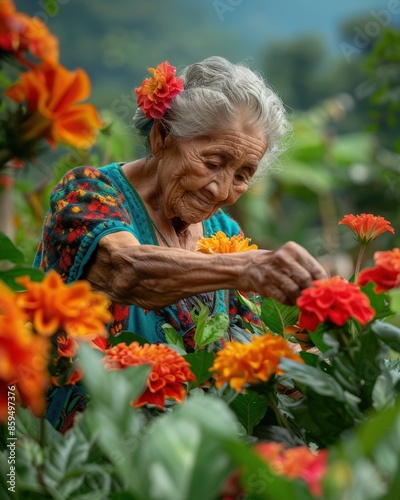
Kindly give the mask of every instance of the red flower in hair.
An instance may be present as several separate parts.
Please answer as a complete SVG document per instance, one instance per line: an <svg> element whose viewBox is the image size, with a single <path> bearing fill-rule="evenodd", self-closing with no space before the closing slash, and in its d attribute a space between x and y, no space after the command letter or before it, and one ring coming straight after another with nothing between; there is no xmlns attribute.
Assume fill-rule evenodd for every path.
<svg viewBox="0 0 400 500"><path fill-rule="evenodd" d="M137 96L138 107L143 111L148 119L161 119L167 109L171 108L171 104L172 100L179 92L183 91L183 81L180 77L175 77L176 68L170 65L168 61L164 61L155 68L149 68L149 71L153 76L144 80L139 88L134 89Z"/></svg>

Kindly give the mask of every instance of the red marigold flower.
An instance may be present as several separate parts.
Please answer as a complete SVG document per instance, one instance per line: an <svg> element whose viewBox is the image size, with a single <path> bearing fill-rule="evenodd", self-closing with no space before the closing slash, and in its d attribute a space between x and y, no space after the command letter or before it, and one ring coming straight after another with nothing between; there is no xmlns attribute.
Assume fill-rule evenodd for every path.
<svg viewBox="0 0 400 500"><path fill-rule="evenodd" d="M143 111L148 119L161 119L167 109L171 108L171 104L172 100L179 92L183 91L183 81L180 77L175 77L176 68L170 65L168 61L164 61L155 68L149 68L149 71L153 76L144 80L139 88L134 89L137 96L138 107Z"/></svg>
<svg viewBox="0 0 400 500"><path fill-rule="evenodd" d="M374 257L375 267L367 268L361 271L357 282L362 286L367 284L370 280L375 283L374 289L376 293L382 293L394 288L400 287L400 248L395 248L390 251L383 251L375 252Z"/></svg>
<svg viewBox="0 0 400 500"><path fill-rule="evenodd" d="M50 348L49 340L35 335L26 324L26 318L21 310L17 306L15 293L0 281L0 422L7 420L7 387L15 385L23 404L29 406L34 414L39 417L43 415L46 405L45 392L50 382L48 370L48 352Z"/></svg>
<svg viewBox="0 0 400 500"><path fill-rule="evenodd" d="M109 300L104 294L92 291L88 282L83 280L67 285L55 271L51 270L44 278L42 282L33 282L27 275L16 280L25 287L26 291L18 294L17 303L32 323L36 332L44 336L50 336L62 329L70 337L80 340L92 340L99 336L107 336L105 324L111 321L112 316L109 310Z"/></svg>
<svg viewBox="0 0 400 500"><path fill-rule="evenodd" d="M133 406L140 407L147 404L151 404L163 409L167 398L174 399L181 404L187 394L183 383L196 380L195 376L190 369L189 363L175 351L167 346L162 344L145 344L141 346L136 341L128 345L121 343L111 348L106 350L106 354L103 360L107 369L112 370L124 369L130 366L135 366L145 364L153 366L147 381L147 387L145 391L137 400L132 402Z"/></svg>
<svg viewBox="0 0 400 500"><path fill-rule="evenodd" d="M356 284L350 283L340 276L335 276L328 279L313 281L313 287L302 290L301 295L297 300L297 305L300 309L299 326L303 329L315 331L319 324L328 321L338 326L343 326L350 318L354 318L362 324L366 323L373 318L374 312L367 297Z"/></svg>
<svg viewBox="0 0 400 500"><path fill-rule="evenodd" d="M249 244L251 240L250 238L245 238L241 235L235 235L229 238L223 231L219 231L210 237L199 239L196 246L196 251L207 254L222 253L228 253L243 252L251 250L257 250L258 246L254 244Z"/></svg>
<svg viewBox="0 0 400 500"><path fill-rule="evenodd" d="M299 355L293 352L288 342L279 335L265 334L261 336L254 335L251 343L245 344L235 341L228 343L225 348L217 352L213 365L209 370L219 374L216 384L217 387L221 387L225 382L229 382L230 386L238 392L240 392L245 384L258 384L267 381L276 374L283 374L278 366L282 357L289 358L301 363L303 362Z"/></svg>
<svg viewBox="0 0 400 500"><path fill-rule="evenodd" d="M365 245L376 239L379 235L385 232L389 232L393 233L395 232L389 221L380 216L375 216L371 214L361 214L356 216L352 214L343 216L345 217L338 223L339 225L343 224L348 226L355 234L360 244Z"/></svg>
<svg viewBox="0 0 400 500"><path fill-rule="evenodd" d="M255 445L255 449L268 463L276 474L284 476L290 479L301 479L306 482L312 495L317 496L322 496L322 487L321 483L325 474L328 456L327 450L320 450L315 454L306 446L302 446L286 449L282 443L270 442L272 443L259 443Z"/></svg>
<svg viewBox="0 0 400 500"><path fill-rule="evenodd" d="M86 149L93 145L97 137L97 131L104 126L98 115L95 107L91 104L79 104L89 96L91 87L89 78L85 71L81 69L70 71L58 64L43 63L31 70L21 74L20 80L11 86L5 93L9 98L18 103L26 103L29 116L23 124L21 132L21 140L26 141L45 139L53 146L60 142L78 148Z"/></svg>
<svg viewBox="0 0 400 500"><path fill-rule="evenodd" d="M40 59L52 62L57 62L59 57L58 40L54 35L50 33L45 23L36 17L31 17L25 14L16 11L14 4L11 0L1 0L0 5L0 49L4 51L20 57L26 51L30 52L32 55Z"/></svg>

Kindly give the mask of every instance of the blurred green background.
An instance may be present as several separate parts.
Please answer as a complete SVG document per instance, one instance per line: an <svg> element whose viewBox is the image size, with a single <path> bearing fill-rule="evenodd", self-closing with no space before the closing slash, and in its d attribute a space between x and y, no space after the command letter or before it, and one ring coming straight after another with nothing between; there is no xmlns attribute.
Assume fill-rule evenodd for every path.
<svg viewBox="0 0 400 500"><path fill-rule="evenodd" d="M21 196L17 200L17 243L32 256L39 237L43 210L47 208L49 190L66 170L83 162L100 166L109 161L128 161L144 153L131 128L131 118L137 105L133 90L147 75L147 69L166 59L179 68L210 55L223 55L233 62L246 61L251 69L261 72L285 102L293 125L288 150L263 181L253 185L247 194L229 211L241 224L247 236L260 246L275 248L290 239L301 243L333 272L349 277L352 272L357 245L350 231L337 223L346 214L372 213L386 217L397 231L395 235L383 236L369 247L366 259L371 262L374 250L390 249L400 244L400 213L398 209L400 170L400 128L398 119L400 104L400 3L396 1L342 0L327 3L314 0L271 2L240 0L112 0L15 0L17 9L40 18L60 40L60 60L68 69L85 68L92 81L91 99L110 126L86 158L62 149L39 158L17 181Z"/></svg>

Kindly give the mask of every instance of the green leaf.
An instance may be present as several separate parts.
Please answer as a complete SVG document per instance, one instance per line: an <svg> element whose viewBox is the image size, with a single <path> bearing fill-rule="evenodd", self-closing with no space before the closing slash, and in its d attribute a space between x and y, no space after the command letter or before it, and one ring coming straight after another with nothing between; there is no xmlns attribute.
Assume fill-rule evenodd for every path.
<svg viewBox="0 0 400 500"><path fill-rule="evenodd" d="M59 494L59 498L67 498L69 494L81 485L82 478L74 481L74 486L72 490L68 481L62 484L68 474L74 471L86 463L90 446L88 442L83 439L79 439L80 434L69 432L62 440L58 441L51 446L48 451L48 456L43 465L44 479L47 486L57 490Z"/></svg>
<svg viewBox="0 0 400 500"><path fill-rule="evenodd" d="M131 406L131 401L136 400L146 387L146 382L152 367L147 365L135 366L121 370L108 372L104 367L98 352L84 344L80 347L79 358L85 374L82 381L90 396L90 404L83 414L82 419L87 422L93 432L98 434L98 444L113 465L123 487L134 494L138 493L135 487L138 478L134 476L137 446L140 440L140 433L143 423L142 414Z"/></svg>
<svg viewBox="0 0 400 500"><path fill-rule="evenodd" d="M285 374L290 376L295 381L310 388L318 394L331 397L338 401L345 401L345 396L342 388L334 378L316 367L300 363L287 358L281 358L279 368L282 369Z"/></svg>
<svg viewBox="0 0 400 500"><path fill-rule="evenodd" d="M261 318L265 325L274 333L284 336L284 330L286 327L295 325L298 321L299 309L295 306L288 306L280 303L274 299L270 298L264 298L262 302L261 314Z"/></svg>
<svg viewBox="0 0 400 500"><path fill-rule="evenodd" d="M11 269L5 270L0 270L0 280L1 280L14 291L22 291L26 288L15 282L15 278L22 276L29 276L32 281L37 281L39 282L43 280L44 274L41 270L37 268L19 266Z"/></svg>
<svg viewBox="0 0 400 500"><path fill-rule="evenodd" d="M386 344L393 350L400 353L400 328L388 323L381 321L377 321L371 325L371 329L378 337L381 340Z"/></svg>
<svg viewBox="0 0 400 500"><path fill-rule="evenodd" d="M362 291L369 299L372 307L375 311L374 319L381 319L386 317L392 313L388 296L386 293L382 293L378 294L374 291L375 284L373 282L369 282L367 285L360 287Z"/></svg>
<svg viewBox="0 0 400 500"><path fill-rule="evenodd" d="M196 326L196 330L195 332L194 339L196 346L200 344L202 339L203 335L204 328L208 318L209 310L205 305L198 301L198 305L201 311L197 314L194 308L191 313L194 322Z"/></svg>
<svg viewBox="0 0 400 500"><path fill-rule="evenodd" d="M326 326L322 324L318 326L317 330L314 332L309 332L309 336L312 341L317 348L323 353L330 349L330 346L329 346L325 343L323 339L326 332Z"/></svg>
<svg viewBox="0 0 400 500"><path fill-rule="evenodd" d="M185 350L184 344L182 338L178 333L170 324L166 323L162 325L163 332L164 331L167 343L170 344L176 345L182 349Z"/></svg>
<svg viewBox="0 0 400 500"><path fill-rule="evenodd" d="M138 471L140 498L150 498L154 500L200 500L217 498L223 481L231 470L231 463L223 445L226 439L235 439L238 431L238 426L233 414L223 402L219 399L204 395L190 398L172 412L153 421L141 444L140 459L135 465Z"/></svg>
<svg viewBox="0 0 400 500"><path fill-rule="evenodd" d="M389 290L387 293L389 298L390 304L390 309L395 313L399 313L400 311L400 289L396 287L396 289Z"/></svg>
<svg viewBox="0 0 400 500"><path fill-rule="evenodd" d="M219 313L208 320L204 326L202 333L198 335L196 341L197 329L195 336L196 344L196 348L199 349L207 345L220 339L227 332L229 325L229 316L225 313Z"/></svg>
<svg viewBox="0 0 400 500"><path fill-rule="evenodd" d="M185 360L189 362L192 371L196 377L196 381L191 381L189 384L189 390L199 386L204 382L212 377L212 372L211 374L210 369L214 362L215 356L212 352L209 352L205 350L201 350L194 353L190 353L185 356Z"/></svg>
<svg viewBox="0 0 400 500"><path fill-rule="evenodd" d="M259 423L266 413L268 408L268 405L264 397L252 391L248 391L244 394L239 394L230 405L230 407L235 413L238 419L245 429L248 435L251 435L254 427Z"/></svg>
<svg viewBox="0 0 400 500"><path fill-rule="evenodd" d="M244 305L254 314L258 316L260 316L260 309L258 305L252 302L238 291L236 291L236 295L239 301L240 302Z"/></svg>
<svg viewBox="0 0 400 500"><path fill-rule="evenodd" d="M45 444L49 444L62 439L62 434L54 429L54 428L47 420L36 417L29 409L18 406L17 409L16 435L19 439L28 436L32 440L39 442L43 442L41 425L44 425L44 434Z"/></svg>
<svg viewBox="0 0 400 500"><path fill-rule="evenodd" d="M25 260L24 255L4 233L0 232L0 260L7 260L11 262L16 264L23 263Z"/></svg>
<svg viewBox="0 0 400 500"><path fill-rule="evenodd" d="M357 441L362 450L363 456L371 456L375 448L379 441L387 436L389 430L395 425L396 421L398 422L400 417L400 402L398 400L395 406L392 407L378 413L370 418L359 427L357 431Z"/></svg>
<svg viewBox="0 0 400 500"><path fill-rule="evenodd" d="M127 345L129 345L135 341L140 345L144 345L144 344L148 343L148 341L145 337L141 336L129 331L120 331L122 332L117 335L111 335L107 338L109 342L112 347L124 342Z"/></svg>

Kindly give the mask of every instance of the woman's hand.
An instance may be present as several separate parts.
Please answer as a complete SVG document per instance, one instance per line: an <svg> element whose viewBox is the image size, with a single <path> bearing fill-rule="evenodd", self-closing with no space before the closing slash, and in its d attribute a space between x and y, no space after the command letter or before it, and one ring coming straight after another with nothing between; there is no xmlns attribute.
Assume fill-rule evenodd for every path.
<svg viewBox="0 0 400 500"><path fill-rule="evenodd" d="M314 280L327 278L327 273L321 265L305 248L294 242L288 242L276 250L272 251L259 250L246 254L251 258L246 270L250 283L245 287L256 292L265 297L271 297L282 303L289 305L293 305L300 294L301 290L312 286L312 281Z"/></svg>

